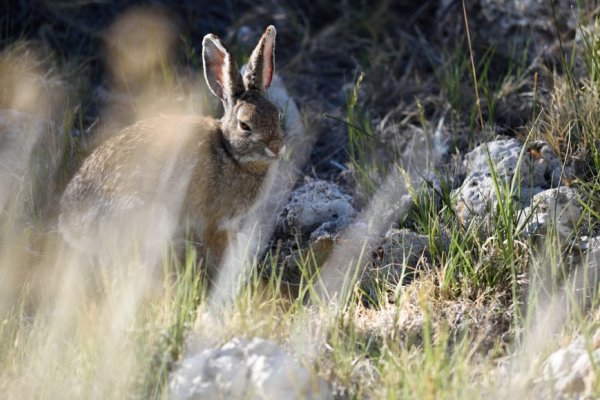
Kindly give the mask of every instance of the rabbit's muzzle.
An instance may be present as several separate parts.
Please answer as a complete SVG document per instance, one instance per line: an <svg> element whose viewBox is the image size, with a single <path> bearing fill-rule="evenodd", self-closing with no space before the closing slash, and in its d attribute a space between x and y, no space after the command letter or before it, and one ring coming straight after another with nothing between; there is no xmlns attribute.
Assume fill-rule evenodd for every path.
<svg viewBox="0 0 600 400"><path fill-rule="evenodd" d="M282 149L283 141L279 139L275 139L270 141L267 145L268 150L271 152L273 157L278 158L280 157L280 153L282 153Z"/></svg>

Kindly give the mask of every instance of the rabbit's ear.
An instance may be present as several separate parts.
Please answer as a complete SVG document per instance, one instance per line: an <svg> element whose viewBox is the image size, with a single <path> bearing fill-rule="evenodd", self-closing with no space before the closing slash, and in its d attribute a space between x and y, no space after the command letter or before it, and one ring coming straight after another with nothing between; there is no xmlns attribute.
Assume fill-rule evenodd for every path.
<svg viewBox="0 0 600 400"><path fill-rule="evenodd" d="M203 65L205 78L209 88L214 95L221 99L224 104L232 104L234 99L244 92L244 88L242 79L234 59L218 37L212 34L207 34L203 40Z"/></svg>
<svg viewBox="0 0 600 400"><path fill-rule="evenodd" d="M260 40L250 57L246 71L244 75L244 82L247 89L257 89L261 91L268 89L271 83L275 66L274 56L276 31L275 27L271 25L267 27Z"/></svg>

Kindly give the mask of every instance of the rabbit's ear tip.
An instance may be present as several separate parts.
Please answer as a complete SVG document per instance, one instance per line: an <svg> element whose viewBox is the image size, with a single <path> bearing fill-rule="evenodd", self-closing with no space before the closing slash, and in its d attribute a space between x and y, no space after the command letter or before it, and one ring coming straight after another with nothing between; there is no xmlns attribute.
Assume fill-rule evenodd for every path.
<svg viewBox="0 0 600 400"><path fill-rule="evenodd" d="M268 35L272 35L276 34L276 29L274 25L270 25L266 28L265 33Z"/></svg>
<svg viewBox="0 0 600 400"><path fill-rule="evenodd" d="M206 43L210 41L214 41L218 40L218 37L215 35L211 33L207 34L206 34L203 39L203 44Z"/></svg>

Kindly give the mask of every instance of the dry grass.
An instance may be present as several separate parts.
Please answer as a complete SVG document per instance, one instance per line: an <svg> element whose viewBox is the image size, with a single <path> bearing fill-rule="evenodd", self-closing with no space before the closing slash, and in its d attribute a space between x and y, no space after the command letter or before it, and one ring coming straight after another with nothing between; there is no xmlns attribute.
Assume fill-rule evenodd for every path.
<svg viewBox="0 0 600 400"><path fill-rule="evenodd" d="M337 398L466 398L501 397L512 392L531 397L542 358L558 343L598 326L598 301L595 284L575 279L579 254L561 252L552 234L542 246L520 240L515 220L497 218L495 236L485 241L473 226L465 227L456 222L449 196L453 183L431 198L422 198L411 216L383 215L400 192L434 161L441 171L452 171L457 182L461 179L451 156L437 160L429 147L415 157L414 141L444 135L454 156L495 133L545 139L558 151L566 166L572 167L571 184L581 188L588 197L581 233L597 234L600 106L598 88L596 41L568 40L578 34L570 24L538 25L530 32L535 42L522 54L503 44L493 51L482 50L492 39L484 28L486 16L468 4L476 80L473 84L460 10L453 6L440 16L432 0L419 6L381 1L367 8L318 2L307 8L298 1L273 8L282 21L280 69L300 105L313 148L309 162L289 171L339 181L349 188L360 188L357 170L365 168L372 190L362 191L363 212L359 218L372 230L347 233L351 240L330 243L325 256L309 251L304 241L288 274L296 279L293 296L281 296L278 259L239 252L235 271L254 271L229 281L230 292L221 297L207 290L194 247L176 255L166 240L153 254L108 254L100 261L70 251L55 230L58 196L86 152L117 127L158 112L214 111L200 81L194 40L211 29L204 25L184 33L183 45L176 32L198 13L192 1L175 6L178 24L164 22L164 13L129 13L145 23L122 19L109 31L115 35L104 48L113 59L104 68L89 26L91 1L77 8L60 1L30 15L33 20L55 20L44 43L14 40L35 35L22 14L0 18L6 32L0 62L0 106L29 114L16 125L4 112L0 114L0 341L0 391L8 398L167 398L167 376L184 354L223 343L233 336L272 338L330 384ZM409 220L417 233L437 237L443 230L452 244L429 254L426 268L408 285L376 281L368 288L359 281L368 252L390 225ZM274 17L269 4L240 2L232 26L263 25ZM146 22L164 34L136 49L149 57L132 57L128 50ZM554 28L561 32L562 45L539 57L535 52ZM104 25L124 7L109 1L96 22ZM347 126L322 114L360 123L351 152ZM480 130L473 85L478 85L485 128ZM246 43L231 28L229 36L237 53ZM225 33L227 21L219 9L212 24ZM595 21L596 10L581 9L581 24ZM52 40L80 47L46 50ZM365 73L364 84L351 86L357 70ZM571 46L576 46L575 63L564 62ZM320 269L328 282L324 290L314 273ZM355 91L355 103L349 107L343 94ZM505 198L504 217L517 205ZM386 169L373 164L383 160L393 167ZM57 31L70 26L62 40ZM257 270L270 272L266 280Z"/></svg>

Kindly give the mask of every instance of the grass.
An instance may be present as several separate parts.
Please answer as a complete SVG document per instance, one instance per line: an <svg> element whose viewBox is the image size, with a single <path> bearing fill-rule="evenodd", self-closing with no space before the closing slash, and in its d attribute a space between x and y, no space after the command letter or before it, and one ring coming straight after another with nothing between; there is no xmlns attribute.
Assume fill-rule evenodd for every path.
<svg viewBox="0 0 600 400"><path fill-rule="evenodd" d="M430 238L430 258L411 284L392 286L385 279L363 282L364 265L372 249L365 244L355 262L347 266L344 282L337 293L325 293L317 273L327 258L314 249L300 248L295 259L298 277L293 296L281 295L283 279L278 252L260 259L251 253L241 258L252 273L239 279L241 288L230 305L213 310L198 254L192 246L186 247L183 256L167 248L154 269L141 266L138 258L112 260L96 269L61 246L54 227L58 195L84 156L87 137L72 135L89 127L81 101L71 101L56 108L58 116L32 152L23 191L16 191L0 215L0 391L10 398L168 398L168 377L183 357L203 348L221 345L234 336L263 337L277 341L315 375L324 378L335 391L336 398L439 399L503 397L510 393L533 398L551 388L536 385L545 355L582 332L589 342L597 327L599 298L592 271L569 261L562 238L552 228L541 243L523 239L515 194L523 182L502 180L489 160L497 202L490 210L490 226L461 223L456 214L451 182L438 170L441 187L422 191L415 180L409 191L415 205L406 219L412 221L411 229ZM534 104L530 122L520 134L528 141L541 138L552 144L567 165L575 160L573 184L586 195L580 200L584 211L577 228L591 234L598 232L600 193L598 140L600 136L597 39L580 19L581 42L572 52L564 48L564 75L551 70L552 84L544 76L534 83L520 56L499 75L492 68L497 59L493 49L479 56L463 42L444 53L449 55L433 75L444 103L450 105L454 119L468 121L472 130L471 145L480 140L478 126L494 126L504 91L515 82L528 81ZM378 138L373 114L361 97L370 73L359 74L346 97L343 121L348 133L348 160L356 181L356 191L367 201L376 199L386 178L401 170L410 176L412 166ZM162 63L158 74L176 94L187 81ZM418 122L426 134L435 126L426 108L419 105ZM184 44L193 68L200 65L188 38ZM585 71L576 85L574 80L576 60L583 60ZM380 151L395 160L386 166ZM486 228L494 232L490 238L481 235ZM368 36L383 35L381 26ZM201 107L210 104L201 98ZM600 395L596 384L593 395Z"/></svg>

